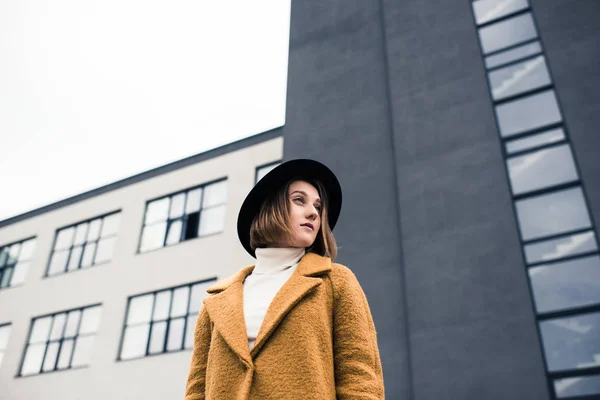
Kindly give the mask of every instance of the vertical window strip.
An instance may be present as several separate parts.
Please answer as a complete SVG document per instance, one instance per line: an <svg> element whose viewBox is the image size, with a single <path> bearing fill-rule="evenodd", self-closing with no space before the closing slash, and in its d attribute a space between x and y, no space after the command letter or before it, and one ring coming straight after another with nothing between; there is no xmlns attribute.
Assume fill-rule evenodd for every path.
<svg viewBox="0 0 600 400"><path fill-rule="evenodd" d="M0 369L1 367L4 356L8 343L9 338L10 336L11 326L10 322L5 324L0 324Z"/></svg>
<svg viewBox="0 0 600 400"><path fill-rule="evenodd" d="M528 268L528 280L538 322L538 326L553 399L600 394L598 386L590 391L590 382L600 382L600 340L597 332L600 327L600 285L594 282L600 281L597 232L589 214L589 208L562 116L530 6L526 0L474 0L472 4L490 90L490 98L495 109L507 174L513 193L517 223L519 227L524 260ZM536 96L546 103L547 116L536 115L536 110L515 117L524 119L517 124L504 125L498 105L514 120L517 108L511 109L511 102L531 103ZM501 26L515 27L521 24L522 32L502 32ZM574 361L570 346L577 346L578 359ZM526 173L536 184L530 187L525 180ZM520 8L512 13L503 14L502 9ZM541 222L548 218L555 226L551 228ZM504 34L504 38L496 39L492 33ZM557 335L563 335L561 340L555 343ZM490 17L495 11L498 18ZM541 71L541 75L535 76L536 71ZM488 17L482 16L486 9Z"/></svg>
<svg viewBox="0 0 600 400"><path fill-rule="evenodd" d="M35 249L36 241L36 237L33 237L9 244L0 247L0 290L23 283L27 274L32 257Z"/></svg>
<svg viewBox="0 0 600 400"><path fill-rule="evenodd" d="M117 211L69 226L60 229L56 231L52 252L48 264L45 276L58 275L105 263L111 261L120 223L121 212Z"/></svg>

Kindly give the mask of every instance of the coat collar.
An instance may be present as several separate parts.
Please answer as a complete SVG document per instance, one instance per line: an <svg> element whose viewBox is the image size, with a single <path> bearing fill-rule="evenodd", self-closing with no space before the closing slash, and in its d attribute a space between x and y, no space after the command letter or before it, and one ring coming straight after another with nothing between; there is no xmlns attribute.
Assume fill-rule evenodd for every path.
<svg viewBox="0 0 600 400"><path fill-rule="evenodd" d="M219 282L207 289L208 293L213 294L205 299L204 303L213 323L228 345L240 358L247 365L252 365L252 357L256 355L287 313L310 291L315 287L321 284L322 280L319 276L331 271L331 259L308 252L301 260L297 269L277 293L268 309L251 352L249 348L243 310L243 283L247 276L253 272L254 265L243 268L234 275Z"/></svg>

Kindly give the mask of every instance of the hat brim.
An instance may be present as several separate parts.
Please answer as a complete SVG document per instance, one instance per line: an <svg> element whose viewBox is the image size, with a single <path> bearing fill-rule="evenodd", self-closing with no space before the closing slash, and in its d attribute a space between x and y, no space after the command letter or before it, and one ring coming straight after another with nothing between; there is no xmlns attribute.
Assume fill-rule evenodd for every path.
<svg viewBox="0 0 600 400"><path fill-rule="evenodd" d="M333 172L323 164L317 161L308 159L296 159L282 163L267 174L256 184L247 196L242 205L238 216L237 227L239 240L248 253L255 258L255 253L250 244L250 228L255 217L259 212L262 205L267 197L273 194L290 180L296 178L309 181L314 180L319 181L324 187L328 198L327 210L329 227L333 230L337 222L341 210L342 198L341 187L337 178Z"/></svg>

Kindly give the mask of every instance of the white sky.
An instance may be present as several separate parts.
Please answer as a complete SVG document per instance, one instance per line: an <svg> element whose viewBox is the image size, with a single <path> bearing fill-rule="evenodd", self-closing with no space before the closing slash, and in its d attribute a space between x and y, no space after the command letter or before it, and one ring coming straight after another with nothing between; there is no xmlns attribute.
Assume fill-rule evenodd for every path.
<svg viewBox="0 0 600 400"><path fill-rule="evenodd" d="M0 3L0 220L4 219L191 155L283 125L285 113L290 0L223 1L205 0L5 0Z"/></svg>

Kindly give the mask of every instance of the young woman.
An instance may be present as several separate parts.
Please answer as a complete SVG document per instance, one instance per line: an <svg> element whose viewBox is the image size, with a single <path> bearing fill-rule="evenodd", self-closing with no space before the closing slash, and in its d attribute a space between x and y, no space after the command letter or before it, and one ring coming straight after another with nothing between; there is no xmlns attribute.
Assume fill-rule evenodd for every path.
<svg viewBox="0 0 600 400"><path fill-rule="evenodd" d="M259 181L244 201L238 217L238 236L245 250L256 259L256 265L250 266L209 288L197 321L193 354L186 389L186 400L209 399L305 400L310 399L384 399L383 378L375 329L366 298L355 276L347 267L333 263L337 252L336 243L332 233L341 209L342 195L338 180L326 166L313 160L299 159L281 164Z"/></svg>

